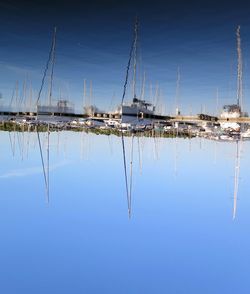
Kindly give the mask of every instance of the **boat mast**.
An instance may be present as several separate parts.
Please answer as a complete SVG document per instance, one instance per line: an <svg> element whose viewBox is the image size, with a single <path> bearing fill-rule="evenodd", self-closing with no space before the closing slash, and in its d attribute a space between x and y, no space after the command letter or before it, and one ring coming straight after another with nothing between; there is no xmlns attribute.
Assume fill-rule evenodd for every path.
<svg viewBox="0 0 250 294"><path fill-rule="evenodd" d="M52 66L50 78L50 82L49 97L49 103L51 103L52 92L53 74L54 70L55 54L56 35L56 28L55 26L53 36L51 48L50 50L48 59L44 70L41 85L38 93L38 97L36 102L36 106L38 106L41 96L48 70L51 62Z"/></svg>
<svg viewBox="0 0 250 294"><path fill-rule="evenodd" d="M140 99L143 100L144 100L145 92L145 88L146 74L144 70L143 77L142 86L141 91L141 95Z"/></svg>
<svg viewBox="0 0 250 294"><path fill-rule="evenodd" d="M135 94L136 82L135 76L136 70L136 59L135 57L137 50L136 51L137 45L137 38L138 24L137 17L135 21L134 33L134 37L130 50L128 63L126 69L126 73L125 80L123 88L123 93L121 103L121 105L123 105L126 93L127 86L128 82L129 73L131 62L132 57L134 56L134 68L133 87L133 95L135 98L136 92Z"/></svg>
<svg viewBox="0 0 250 294"><path fill-rule="evenodd" d="M138 21L136 17L134 31L134 35L133 52L133 62L134 60L133 69L133 97L136 98L136 80L137 64L137 48L138 32Z"/></svg>
<svg viewBox="0 0 250 294"><path fill-rule="evenodd" d="M52 44L51 63L51 68L50 81L49 98L49 106L51 106L52 94L53 78L54 68L55 60L55 56L56 40L56 33L57 29L55 26L54 31L54 32Z"/></svg>
<svg viewBox="0 0 250 294"><path fill-rule="evenodd" d="M87 106L86 97L86 79L84 79L83 82L83 109L84 111L84 107Z"/></svg>
<svg viewBox="0 0 250 294"><path fill-rule="evenodd" d="M237 74L237 104L241 109L242 112L242 99L243 93L242 88L242 58L241 43L240 30L240 26L238 26L237 29L236 33L237 39L237 53L238 57Z"/></svg>
<svg viewBox="0 0 250 294"><path fill-rule="evenodd" d="M175 107L176 115L179 115L180 113L179 104L180 100L179 102L180 86L180 80L181 76L180 75L180 67L178 66L177 70L177 74L176 89L175 103Z"/></svg>

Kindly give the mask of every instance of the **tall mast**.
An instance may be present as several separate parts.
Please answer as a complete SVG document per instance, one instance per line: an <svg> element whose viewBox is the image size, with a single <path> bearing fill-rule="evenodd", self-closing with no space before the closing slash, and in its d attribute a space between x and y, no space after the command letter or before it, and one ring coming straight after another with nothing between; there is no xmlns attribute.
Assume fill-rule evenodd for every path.
<svg viewBox="0 0 250 294"><path fill-rule="evenodd" d="M51 68L50 81L49 98L49 106L51 106L52 94L53 78L54 68L55 60L55 56L56 40L56 33L57 29L55 26L54 31L52 44L51 59Z"/></svg>
<svg viewBox="0 0 250 294"><path fill-rule="evenodd" d="M128 63L126 69L126 73L125 80L123 88L123 93L121 103L121 105L123 105L126 94L127 87L129 74L132 57L134 58L134 66L133 85L133 96L136 97L136 92L135 94L136 88L136 69L137 65L136 62L137 44L138 28L138 24L137 17L135 21L134 33L134 37L130 50Z"/></svg>
<svg viewBox="0 0 250 294"><path fill-rule="evenodd" d="M145 70L143 74L143 79L141 91L141 97L139 97L143 100L144 100L145 90L145 85L146 75Z"/></svg>
<svg viewBox="0 0 250 294"><path fill-rule="evenodd" d="M16 85L16 109L18 105L18 101L19 91L18 88L19 90L19 84L17 80Z"/></svg>
<svg viewBox="0 0 250 294"><path fill-rule="evenodd" d="M83 82L83 110L85 105L86 106L87 106L86 99L86 79L84 79Z"/></svg>
<svg viewBox="0 0 250 294"><path fill-rule="evenodd" d="M29 107L30 111L29 109L30 113L32 110L32 98L33 92L32 87L32 83L30 80L30 87L29 102Z"/></svg>
<svg viewBox="0 0 250 294"><path fill-rule="evenodd" d="M237 39L237 53L238 57L237 74L237 105L242 108L242 99L243 93L242 88L242 58L241 43L240 30L240 26L238 26L237 29L236 33Z"/></svg>
<svg viewBox="0 0 250 294"><path fill-rule="evenodd" d="M133 62L134 60L133 68L133 97L136 98L136 80L137 64L137 48L138 32L138 21L136 17L135 21L134 34L133 52Z"/></svg>
<svg viewBox="0 0 250 294"><path fill-rule="evenodd" d="M36 106L38 106L39 101L41 97L42 92L47 74L51 62L52 65L50 77L50 81L49 94L48 99L49 97L49 104L51 104L52 91L53 77L54 70L55 56L56 37L56 32L57 30L55 26L53 36L52 43L45 69L44 70L41 85L38 93L38 97L36 102Z"/></svg>
<svg viewBox="0 0 250 294"><path fill-rule="evenodd" d="M176 115L179 115L179 104L180 100L179 102L180 85L180 67L178 66L177 70L177 74L176 89L175 104Z"/></svg>
<svg viewBox="0 0 250 294"><path fill-rule="evenodd" d="M92 80L90 80L90 84L89 95L89 105L91 106L93 102L92 101L93 90L92 85Z"/></svg>

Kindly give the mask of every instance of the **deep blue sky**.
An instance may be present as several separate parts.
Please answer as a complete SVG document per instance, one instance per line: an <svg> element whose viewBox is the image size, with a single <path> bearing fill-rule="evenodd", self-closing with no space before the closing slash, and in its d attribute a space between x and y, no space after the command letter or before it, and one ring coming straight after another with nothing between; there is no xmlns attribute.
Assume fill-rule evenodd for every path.
<svg viewBox="0 0 250 294"><path fill-rule="evenodd" d="M238 1L232 4L225 1L149 1L79 1L0 1L0 73L1 77L0 90L3 94L5 101L10 100L11 95L15 82L19 80L20 88L26 74L32 82L35 92L38 89L49 50L54 25L58 26L54 92L54 99L59 98L59 88L63 95L79 105L82 100L83 79L93 80L93 102L102 107L118 104L122 95L125 72L132 35L132 28L135 15L139 16L140 24L139 47L140 72L146 71L148 88L150 83L154 85L159 84L161 91L161 104L166 104L167 110L172 112L174 103L177 66L181 72L180 95L181 107L184 112L190 112L191 107L195 113L201 110L201 105L205 106L208 111L215 111L216 88L219 88L220 105L234 102L236 87L236 47L235 32L237 25L241 25L242 46L244 65L244 99L246 107L250 110L250 103L248 103L249 83L250 22L249 18L250 10L246 2ZM113 94L115 98L112 103Z"/></svg>

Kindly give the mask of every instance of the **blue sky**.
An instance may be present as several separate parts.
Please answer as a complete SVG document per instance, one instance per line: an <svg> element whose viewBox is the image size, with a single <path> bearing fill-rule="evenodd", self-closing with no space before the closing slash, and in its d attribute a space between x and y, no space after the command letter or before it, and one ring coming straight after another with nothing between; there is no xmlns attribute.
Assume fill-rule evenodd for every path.
<svg viewBox="0 0 250 294"><path fill-rule="evenodd" d="M25 76L31 82L36 97L50 47L53 26L58 26L54 91L54 100L58 99L60 95L71 100L78 106L82 105L83 87L83 79L93 83L93 103L104 109L120 103L132 34L133 18L138 15L140 22L139 47L139 76L145 71L148 96L151 83L154 91L157 84L161 90L160 101L169 112L173 111L175 94L177 68L180 67L181 76L180 89L180 108L187 113L196 113L201 111L202 105L208 112L215 112L216 88L219 88L219 105L235 102L236 84L236 40L235 33L237 25L241 25L242 46L244 66L244 102L246 108L250 110L249 95L249 37L250 33L249 8L243 0L233 4L222 1L218 3L214 1L185 1L173 2L157 1L153 3L149 1L93 1L89 3L78 1L55 1L51 2L41 1L0 1L0 33L1 37L0 56L0 91L3 95L5 102L10 100L15 83L19 81L20 92Z"/></svg>

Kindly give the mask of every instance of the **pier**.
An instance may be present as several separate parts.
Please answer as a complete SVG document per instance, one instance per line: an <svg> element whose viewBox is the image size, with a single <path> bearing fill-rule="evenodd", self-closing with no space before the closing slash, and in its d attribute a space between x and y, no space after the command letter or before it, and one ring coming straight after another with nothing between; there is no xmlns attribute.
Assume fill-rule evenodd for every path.
<svg viewBox="0 0 250 294"><path fill-rule="evenodd" d="M7 110L1 111L0 109L0 116L2 120L11 120L21 118L28 118L26 117L35 118L41 118L45 116L56 119L63 117L70 119L76 119L80 118L89 119L99 120L103 121L112 119L117 121L121 120L121 113L100 112L96 112L91 114L82 113L56 112L47 112L39 113L31 111L5 111ZM166 115L152 115L141 113L137 115L131 115L131 116L139 119L150 119L153 121L169 122L198 123L204 121L216 122L221 123L227 122L244 123L250 123L250 117L228 118L224 118L213 116L206 114L199 114L190 116L190 115L185 116L185 115L170 116Z"/></svg>

